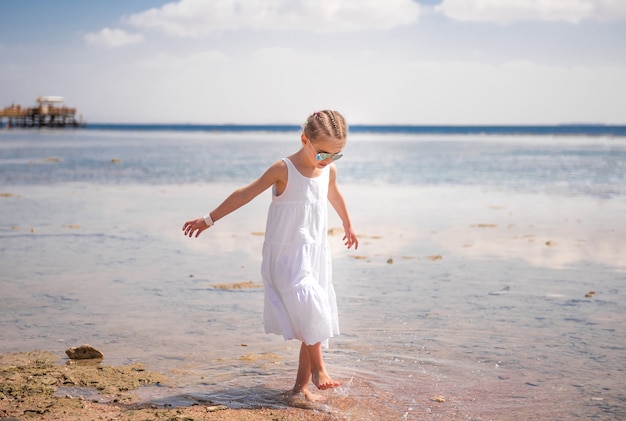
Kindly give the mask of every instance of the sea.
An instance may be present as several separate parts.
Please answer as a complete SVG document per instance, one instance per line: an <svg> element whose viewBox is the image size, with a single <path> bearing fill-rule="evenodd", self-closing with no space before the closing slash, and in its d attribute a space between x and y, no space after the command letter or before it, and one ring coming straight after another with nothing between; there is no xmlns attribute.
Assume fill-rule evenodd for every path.
<svg viewBox="0 0 626 421"><path fill-rule="evenodd" d="M331 243L341 332L323 353L329 373L343 384L338 389L320 392L320 403L295 403L326 414L332 419L366 420L495 419L626 419L626 191L626 126L567 125L555 126L351 126L343 158L336 162L338 181L360 240L358 250L343 247L341 221L330 209ZM183 236L182 224L212 210L232 191L255 180L275 161L300 149L300 127L291 125L204 125L91 124L82 129L0 129L0 353L45 349L57 353L64 364L66 348L88 343L104 351L104 364L142 363L149 370L165 373L172 383L137 390L138 399L165 407L215 403L235 408L284 407L295 404L282 396L295 380L299 343L263 333L263 290L260 275L260 258L269 190L194 239ZM86 389L70 391L90 399L108 399Z"/></svg>

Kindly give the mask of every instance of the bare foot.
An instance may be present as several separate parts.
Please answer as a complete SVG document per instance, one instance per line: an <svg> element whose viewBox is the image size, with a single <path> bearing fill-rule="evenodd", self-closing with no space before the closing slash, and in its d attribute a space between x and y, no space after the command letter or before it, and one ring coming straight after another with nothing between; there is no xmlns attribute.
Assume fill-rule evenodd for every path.
<svg viewBox="0 0 626 421"><path fill-rule="evenodd" d="M319 395L317 395L311 392L308 389L298 390L293 389L281 395L286 399L286 400L290 406L298 408L309 409L315 409L317 410L323 407L325 405L318 403L324 399Z"/></svg>
<svg viewBox="0 0 626 421"><path fill-rule="evenodd" d="M319 388L317 389L324 390L334 388L339 386L340 384L332 379L326 372L325 369L321 371L312 373L311 378L312 382Z"/></svg>
<svg viewBox="0 0 626 421"><path fill-rule="evenodd" d="M322 398L321 396L313 393L307 388L299 390L293 389L285 393L285 395L288 399L292 400L304 399L311 402L316 402L321 400Z"/></svg>

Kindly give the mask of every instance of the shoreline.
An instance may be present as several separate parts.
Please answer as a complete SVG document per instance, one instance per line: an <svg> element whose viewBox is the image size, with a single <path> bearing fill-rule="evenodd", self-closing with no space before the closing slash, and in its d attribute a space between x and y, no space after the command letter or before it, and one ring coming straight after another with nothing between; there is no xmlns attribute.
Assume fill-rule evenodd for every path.
<svg viewBox="0 0 626 421"><path fill-rule="evenodd" d="M120 419L130 421L139 421L149 419L186 420L300 420L304 419L313 421L335 419L321 404L316 408L289 407L287 401L284 408L255 408L238 409L201 399L184 406L140 400L134 394L139 388L149 385L157 385L161 387L172 387L164 375L146 371L140 363L127 366L109 366L100 362L77 362L68 361L63 365L58 357L50 351L37 351L0 354L0 419L21 420L37 419L43 421L69 421L89 419Z"/></svg>

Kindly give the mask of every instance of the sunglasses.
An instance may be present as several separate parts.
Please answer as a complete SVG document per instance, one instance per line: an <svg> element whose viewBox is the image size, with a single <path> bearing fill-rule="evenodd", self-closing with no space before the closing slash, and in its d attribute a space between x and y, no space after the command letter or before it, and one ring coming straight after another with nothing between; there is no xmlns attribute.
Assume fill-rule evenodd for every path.
<svg viewBox="0 0 626 421"><path fill-rule="evenodd" d="M339 160L343 155L344 154L340 152L336 153L331 153L317 152L313 147L312 143L310 141L309 143L313 149L316 154L316 158L318 161L322 161L330 158L334 161Z"/></svg>

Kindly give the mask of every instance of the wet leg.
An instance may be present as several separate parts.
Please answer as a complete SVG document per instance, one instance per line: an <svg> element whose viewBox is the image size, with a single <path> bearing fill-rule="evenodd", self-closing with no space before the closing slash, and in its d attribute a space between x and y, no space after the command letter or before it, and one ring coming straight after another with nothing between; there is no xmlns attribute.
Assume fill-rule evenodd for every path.
<svg viewBox="0 0 626 421"><path fill-rule="evenodd" d="M308 384L311 379L311 366L310 359L307 347L303 342L301 345L299 356L299 363L296 381L294 387L291 392L292 396L295 397L299 394L303 394L306 399L310 401L315 401L319 397L308 390Z"/></svg>

